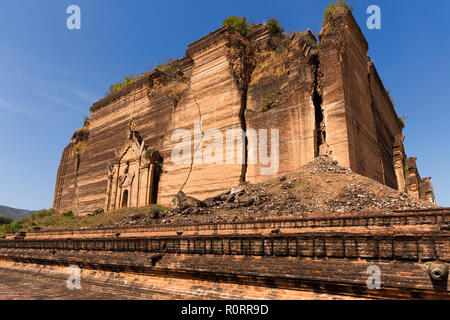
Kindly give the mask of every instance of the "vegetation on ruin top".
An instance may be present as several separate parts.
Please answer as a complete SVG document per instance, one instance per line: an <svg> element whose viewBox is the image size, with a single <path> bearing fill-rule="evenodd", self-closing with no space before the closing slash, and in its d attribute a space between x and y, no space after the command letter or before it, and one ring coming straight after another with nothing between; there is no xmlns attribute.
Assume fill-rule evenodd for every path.
<svg viewBox="0 0 450 320"><path fill-rule="evenodd" d="M156 70L160 71L164 75L156 80L154 88L153 93L160 95L164 95L173 102L175 107L177 105L188 86L188 77L180 70L178 62L179 60L170 57L156 66Z"/></svg>
<svg viewBox="0 0 450 320"><path fill-rule="evenodd" d="M274 18L270 18L267 23L267 28L270 34L275 35L281 34L284 32L284 28L280 25L280 21L279 20Z"/></svg>
<svg viewBox="0 0 450 320"><path fill-rule="evenodd" d="M187 77L179 71L178 60L171 57L159 63L158 63L154 69L159 71L164 75L155 81L154 93L165 95L174 102L175 106L176 105L187 87ZM116 83L110 86L110 93L116 92L132 84L145 74L145 72L141 73L124 77L124 81Z"/></svg>
<svg viewBox="0 0 450 320"><path fill-rule="evenodd" d="M391 93L391 91L390 89L386 89L386 94L388 95L389 99L396 112L395 107L394 99ZM405 120L409 117L407 116L397 116L398 121L400 122L403 127L405 127Z"/></svg>
<svg viewBox="0 0 450 320"><path fill-rule="evenodd" d="M248 24L245 17L231 16L223 20L223 26L228 26L232 28L242 35L243 37L247 37L251 32L255 25L252 21L252 23ZM281 25L279 20L272 17L267 20L267 28L270 34L275 35L283 34L284 30Z"/></svg>
<svg viewBox="0 0 450 320"><path fill-rule="evenodd" d="M157 64L156 69L166 74L174 74L176 71L176 66L175 64L177 60L171 57L170 57Z"/></svg>
<svg viewBox="0 0 450 320"><path fill-rule="evenodd" d="M117 83L111 85L110 88L110 93L113 93L118 91L125 87L134 82L140 77L144 74L142 73L140 74L133 74L124 77L124 80Z"/></svg>
<svg viewBox="0 0 450 320"><path fill-rule="evenodd" d="M223 26L228 26L232 28L238 32L244 37L248 36L249 30L249 26L247 23L245 15L244 17L231 16L223 20Z"/></svg>
<svg viewBox="0 0 450 320"><path fill-rule="evenodd" d="M287 59L287 50L264 50L259 52L257 56L258 62L254 71L252 75L251 84L257 84L263 81L271 81L277 78L279 78L288 74Z"/></svg>
<svg viewBox="0 0 450 320"><path fill-rule="evenodd" d="M111 85L110 88L110 93L113 93L118 91L133 83L138 80L141 76L145 74L144 71L143 73L133 74L124 77L124 80L117 83ZM163 62L158 63L155 69L156 69L164 73L169 73L173 67L173 62L177 61L176 60L172 58L168 58Z"/></svg>
<svg viewBox="0 0 450 320"><path fill-rule="evenodd" d="M165 74L169 78L170 86L171 87L166 90L169 96L176 104L180 98L186 87L184 79L179 78L177 67L177 60L171 57L157 64L155 69ZM246 37L250 34L252 29L256 25L253 22L248 24L245 16L243 17L232 16L223 20L223 25L231 27L244 37ZM122 81L110 85L109 89L110 93L117 92L138 80L145 73L140 73L136 74L132 74L124 77ZM274 18L269 18L267 24L267 28L270 34L275 35L281 35L284 31L279 20Z"/></svg>
<svg viewBox="0 0 450 320"><path fill-rule="evenodd" d="M405 123L405 120L409 117L407 116L400 116L399 115L398 120L403 126L407 125Z"/></svg>
<svg viewBox="0 0 450 320"><path fill-rule="evenodd" d="M328 21L330 17L336 9L343 7L347 7L349 10L353 10L353 6L351 6L347 4L347 0L335 0L337 1L332 1L327 7L324 12L324 17L322 21L323 24L326 24Z"/></svg>

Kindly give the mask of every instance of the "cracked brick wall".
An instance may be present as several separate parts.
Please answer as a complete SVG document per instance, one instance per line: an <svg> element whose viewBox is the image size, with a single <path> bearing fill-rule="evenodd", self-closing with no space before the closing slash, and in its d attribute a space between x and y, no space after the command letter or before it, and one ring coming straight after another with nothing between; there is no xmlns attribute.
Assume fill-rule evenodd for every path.
<svg viewBox="0 0 450 320"><path fill-rule="evenodd" d="M254 183L273 179L287 173L294 172L319 154L328 154L355 172L402 191L400 163L406 160L402 158L394 164L394 148L403 127L373 64L367 55L368 45L350 11L343 8L336 11L321 31L318 45L314 35L309 31L290 35L287 59L283 65L290 71L266 81L254 81L250 78L243 92L236 70L248 70L232 64L228 53L230 41L226 28L221 28L189 45L185 57L178 62L178 69L187 76L187 88L176 102L154 90L153 85L159 76L157 70L151 71L129 86L95 103L91 109L90 133L85 152L81 156L75 179L75 165L70 144L63 154L56 182L54 207L61 211L72 210L79 216L105 208L108 180L107 168L127 138L130 119L135 121L135 128L148 147L159 150L164 161L159 183L157 202L167 206L179 190L199 199L204 199L234 187L244 180ZM241 164L236 150L231 163L226 162L226 129L268 129L268 151L271 147L270 129L279 129L279 171L272 175L262 175L260 170L268 164ZM204 140L201 136L210 129L219 130L223 138L223 164L206 164L202 158L213 139ZM185 163L175 164L171 159L171 153L178 141L171 141L174 129L185 129L189 131L191 156ZM264 25L256 25L252 41L260 50L270 44L271 38ZM421 192L417 192L419 197L433 199L430 179L423 179ZM267 110L261 110L261 105L268 96L276 102ZM248 160L248 148L242 157ZM76 196L74 190L75 180L77 188Z"/></svg>

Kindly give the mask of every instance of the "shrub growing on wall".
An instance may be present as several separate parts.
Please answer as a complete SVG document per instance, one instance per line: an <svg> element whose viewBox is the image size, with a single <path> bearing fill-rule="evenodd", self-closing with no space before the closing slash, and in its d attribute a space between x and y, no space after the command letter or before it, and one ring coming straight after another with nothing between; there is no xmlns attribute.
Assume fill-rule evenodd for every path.
<svg viewBox="0 0 450 320"><path fill-rule="evenodd" d="M267 28L270 34L271 33L273 35L277 35L283 33L284 31L284 30L281 26L279 20L274 18L270 18L267 23Z"/></svg>
<svg viewBox="0 0 450 320"><path fill-rule="evenodd" d="M249 29L248 24L247 26L246 18L245 16L241 18L236 16L231 16L222 21L224 26L228 26L234 29L238 32L243 36L247 36Z"/></svg>
<svg viewBox="0 0 450 320"><path fill-rule="evenodd" d="M261 107L261 111L265 112L266 111L271 108L275 105L275 99L271 97L266 97L262 100Z"/></svg>
<svg viewBox="0 0 450 320"><path fill-rule="evenodd" d="M353 9L353 7L348 5L347 2L347 0L335 0L337 1L332 1L327 7L324 12L323 24L325 24L329 19L333 12L337 9L341 7L346 7L351 10Z"/></svg>
<svg viewBox="0 0 450 320"><path fill-rule="evenodd" d="M124 81L119 82L110 86L110 92L112 93L118 91L123 88L132 83L136 81L142 74L135 74L137 75L132 74L132 75L124 77Z"/></svg>
<svg viewBox="0 0 450 320"><path fill-rule="evenodd" d="M162 62L158 63L158 66L157 64L156 69L164 73L169 74L173 74L176 70L175 62L178 61L170 56L169 58Z"/></svg>

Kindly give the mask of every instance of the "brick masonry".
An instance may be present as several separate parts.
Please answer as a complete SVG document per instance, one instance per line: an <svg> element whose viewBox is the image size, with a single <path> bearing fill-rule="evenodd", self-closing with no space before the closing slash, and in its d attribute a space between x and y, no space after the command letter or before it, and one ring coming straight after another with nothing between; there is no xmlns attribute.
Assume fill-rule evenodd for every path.
<svg viewBox="0 0 450 320"><path fill-rule="evenodd" d="M255 297L253 291L246 292L246 287L257 288L265 292L270 288L275 296L279 293L279 298L308 298L311 293L320 294L314 298L330 298L334 296L353 298L448 299L448 272L442 280L436 281L431 278L429 271L435 264L448 268L450 260L449 210L401 213L385 217L380 215L347 217L343 219L317 219L290 221L263 221L258 224L244 223L227 225L234 229L235 234L230 234L225 226L215 228L213 233L201 233L212 229L210 225L185 226L185 233L175 232L180 226L162 236L155 227L149 234L134 231L133 236L123 237L120 229L115 230L119 235L90 238L86 231L79 231L82 236L70 238L38 238L34 235L26 235L24 239L0 241L0 259L4 262L22 263L24 268L30 264L38 264L42 266L59 266L78 265L84 270L96 270L148 277L156 277L164 283L158 290L168 289L165 294L176 296L171 281L201 282L201 290L208 292L222 286L234 285L239 287L239 294L234 297L243 299ZM367 288L368 267L379 266L382 286L379 290L371 290ZM192 290L198 286L184 287L185 298L197 298ZM189 234L189 228L196 229L195 234ZM214 297L225 298L219 295Z"/></svg>
<svg viewBox="0 0 450 320"><path fill-rule="evenodd" d="M157 70L148 72L133 84L98 101L91 108L89 134L83 154L78 154L73 140L63 152L55 186L54 208L59 211L71 210L78 215L85 215L97 210L113 210L123 205L140 206L153 202L168 205L173 197L180 190L201 200L236 186L242 179L254 183L273 179L284 174L294 172L320 154L327 154L358 173L416 197L435 202L430 178L420 178L414 159L407 157L403 147L402 124L372 62L367 55L368 44L349 10L343 8L336 11L320 33L319 43L309 30L291 36L285 68L289 68L289 72L269 80L249 83L247 91L243 93L231 71L233 64L229 57L230 38L228 29L221 28L189 45L185 57L176 62L178 72L185 74L187 86L176 103L168 96L159 92L156 84L163 74ZM171 152L177 142L171 141L174 129L185 129L194 136L194 123L202 121L201 132L216 129L224 132L229 129L279 129L280 146L279 171L272 175L263 175L260 170L267 165L250 163L244 169L238 162L238 154L234 155L234 164L175 163L171 161ZM144 155L146 150L158 150L164 160L161 174L155 175ZM255 28L252 40L260 50L264 50L271 38L264 24ZM276 100L276 104L268 110L261 110L261 103L269 96ZM143 139L130 139L130 129ZM201 151L205 152L210 143L205 142ZM197 147L191 139L191 151Z"/></svg>

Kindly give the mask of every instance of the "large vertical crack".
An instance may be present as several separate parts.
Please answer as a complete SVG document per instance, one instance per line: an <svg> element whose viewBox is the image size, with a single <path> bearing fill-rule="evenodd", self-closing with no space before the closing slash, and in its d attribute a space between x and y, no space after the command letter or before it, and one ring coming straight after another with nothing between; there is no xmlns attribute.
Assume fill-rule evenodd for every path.
<svg viewBox="0 0 450 320"><path fill-rule="evenodd" d="M171 125L177 107L183 95L187 91L191 91L193 95L193 100L198 109L200 123L202 122L200 105L197 101L195 92L191 87L192 81L189 76L188 83L184 73L180 70L180 66L174 62L171 64L166 66L166 71L156 70L160 71L160 75L163 79L157 88L158 89L165 94L168 99L172 100L173 103L169 122L160 138L159 142L154 149L156 149L163 145L164 140ZM188 174L185 180L179 190L178 193L184 188L188 181L193 169L195 154L202 142L204 133L201 126L200 127L202 138L195 148L194 153L192 153L190 166ZM186 81L188 86L185 88L181 87L181 88L174 87L170 88L171 84L176 83L182 83ZM149 89L155 85L153 81L148 84ZM147 94L150 99L149 91Z"/></svg>
<svg viewBox="0 0 450 320"><path fill-rule="evenodd" d="M251 80L251 76L256 66L255 59L255 54L257 50L257 44L252 40L242 36L232 30L228 30L227 34L228 40L226 56L230 64L230 70L233 76L239 90L241 98L239 114L238 115L241 128L243 135L243 149L244 158L241 167L241 171L239 181L243 184L246 180L246 176L248 168L248 148L247 125L245 117L245 114L247 106L248 88Z"/></svg>
<svg viewBox="0 0 450 320"><path fill-rule="evenodd" d="M318 55L315 54L310 57L310 63L313 69L313 86L312 99L314 107L315 120L314 141L314 156L317 157L321 155L330 155L329 147L326 140L326 129L325 118L322 105L323 103L323 98L321 93L319 80L320 76L320 61Z"/></svg>
<svg viewBox="0 0 450 320"><path fill-rule="evenodd" d="M248 87L241 94L241 104L239 114L239 118L241 126L243 133L244 147L243 145L244 151L244 156L243 163L241 169L240 179L240 183L244 183L246 180L246 175L248 168L248 145L247 126L245 117L245 113L247 105L247 101Z"/></svg>

